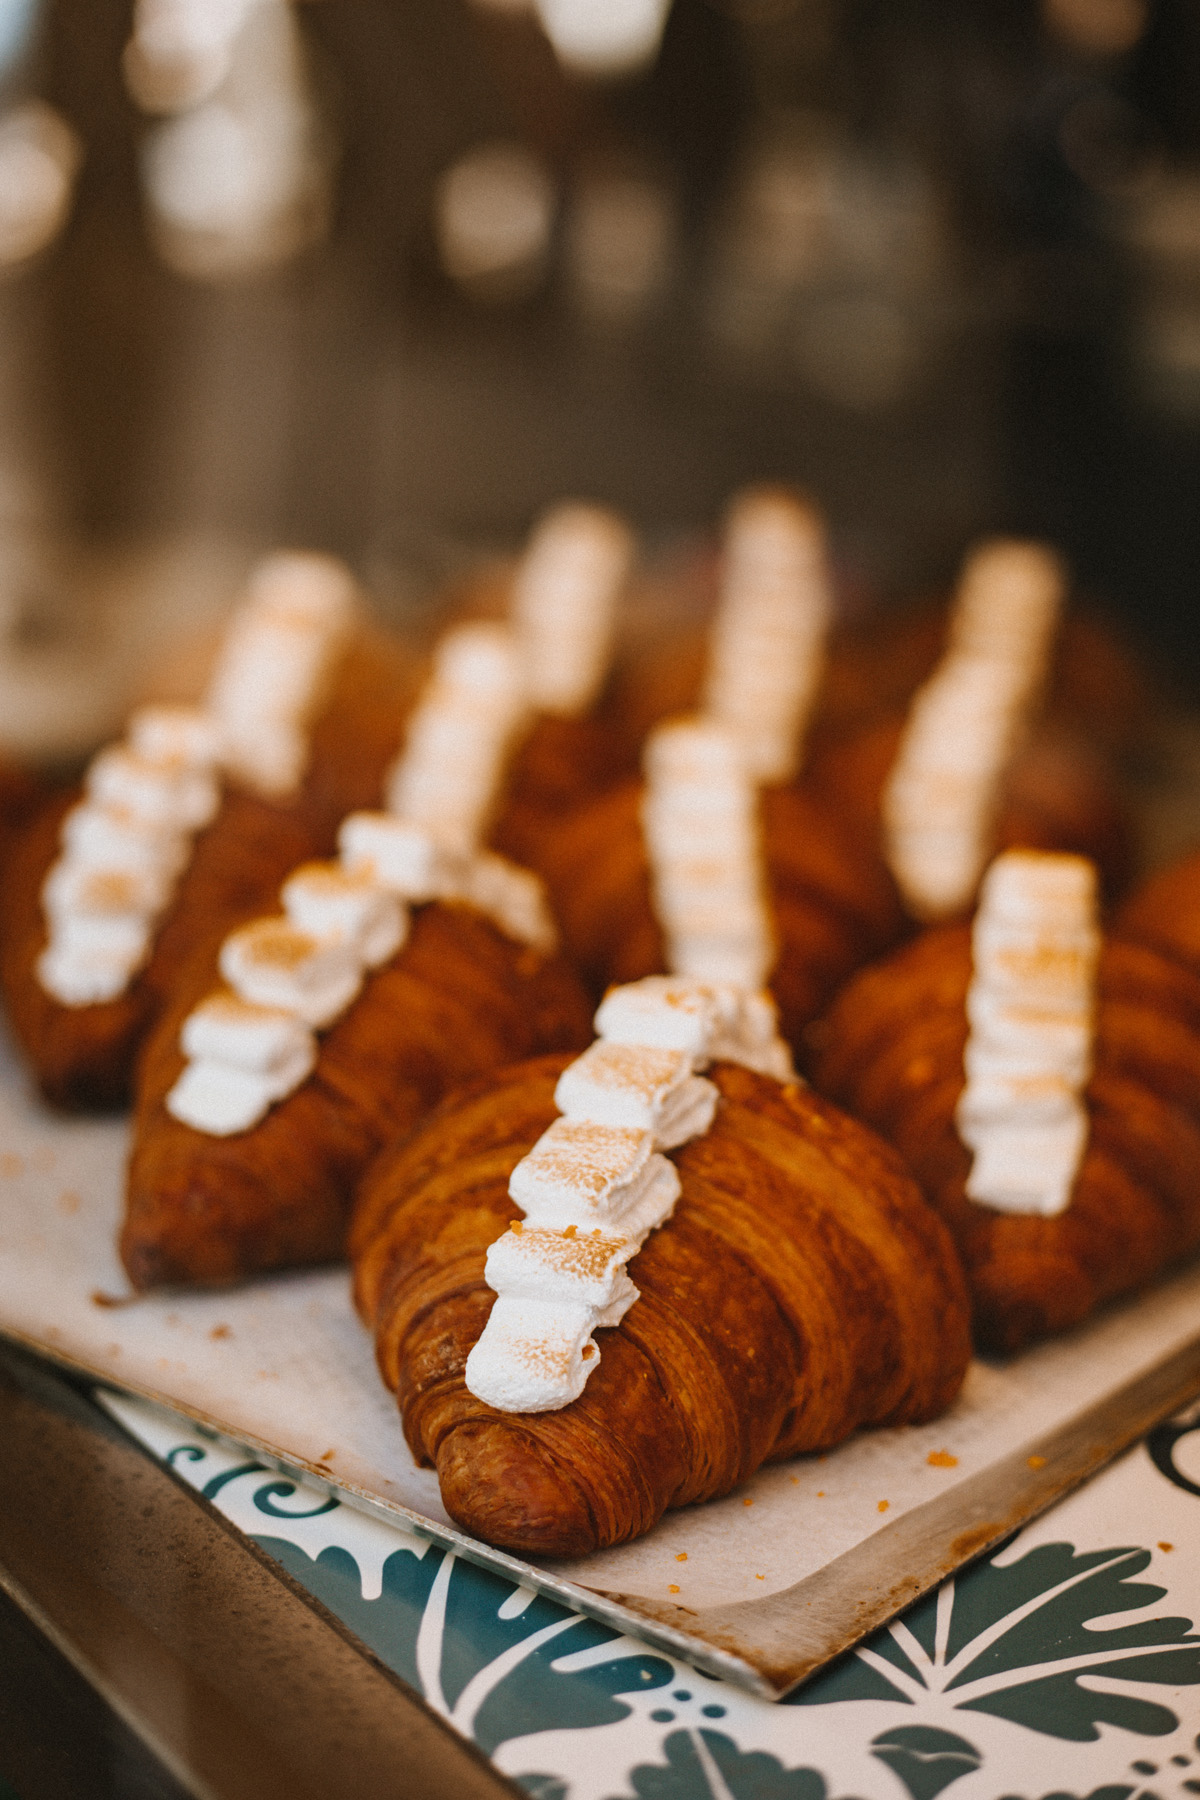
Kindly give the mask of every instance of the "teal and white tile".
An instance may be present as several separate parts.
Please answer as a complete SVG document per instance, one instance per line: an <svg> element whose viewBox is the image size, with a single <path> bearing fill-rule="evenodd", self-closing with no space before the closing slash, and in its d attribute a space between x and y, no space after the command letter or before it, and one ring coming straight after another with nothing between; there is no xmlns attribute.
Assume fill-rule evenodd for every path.
<svg viewBox="0 0 1200 1800"><path fill-rule="evenodd" d="M133 1398L104 1394L103 1401L122 1423L347 1624L385 1663L538 1800L931 1800L1189 1800L1200 1793L1200 1537L1200 1414L1164 1428L992 1555L975 1564L780 1705L760 1701L387 1523L356 1511L320 1488L278 1474L172 1413Z"/></svg>

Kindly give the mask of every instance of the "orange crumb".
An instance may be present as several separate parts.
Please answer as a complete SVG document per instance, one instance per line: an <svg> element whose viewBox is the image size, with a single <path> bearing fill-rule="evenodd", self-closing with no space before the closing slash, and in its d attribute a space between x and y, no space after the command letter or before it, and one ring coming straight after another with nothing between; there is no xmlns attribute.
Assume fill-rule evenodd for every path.
<svg viewBox="0 0 1200 1800"><path fill-rule="evenodd" d="M523 1230L523 1222L520 1220L515 1220L510 1223L509 1230L519 1235Z"/></svg>
<svg viewBox="0 0 1200 1800"><path fill-rule="evenodd" d="M228 1339L233 1335L230 1328L227 1324L221 1323L214 1326L208 1334L211 1339L216 1340Z"/></svg>
<svg viewBox="0 0 1200 1800"><path fill-rule="evenodd" d="M676 1553L675 1560L681 1562L688 1560L688 1553L684 1552Z"/></svg>
<svg viewBox="0 0 1200 1800"><path fill-rule="evenodd" d="M565 1238L570 1239L574 1238L577 1233L577 1228L573 1223L565 1229L564 1234Z"/></svg>
<svg viewBox="0 0 1200 1800"><path fill-rule="evenodd" d="M324 1462L330 1462L336 1455L336 1448L330 1448L324 1452L320 1460Z"/></svg>
<svg viewBox="0 0 1200 1800"><path fill-rule="evenodd" d="M765 1580L765 1575L761 1574L756 1574L754 1579L761 1580Z"/></svg>
<svg viewBox="0 0 1200 1800"><path fill-rule="evenodd" d="M1161 1550L1168 1553L1174 1550L1174 1544L1166 1541L1159 1541L1157 1547Z"/></svg>
<svg viewBox="0 0 1200 1800"><path fill-rule="evenodd" d="M749 1497L745 1497L742 1504L746 1507L751 1507L754 1503L753 1498Z"/></svg>
<svg viewBox="0 0 1200 1800"><path fill-rule="evenodd" d="M66 1215L73 1215L79 1212L82 1205L81 1196L75 1190L65 1190L58 1198L59 1210Z"/></svg>
<svg viewBox="0 0 1200 1800"><path fill-rule="evenodd" d="M886 1512L889 1508L890 1502L885 1499L878 1502L877 1509L880 1513Z"/></svg>
<svg viewBox="0 0 1200 1800"><path fill-rule="evenodd" d="M816 1497L820 1498L825 1497L825 1490L817 1490Z"/></svg>
<svg viewBox="0 0 1200 1800"><path fill-rule="evenodd" d="M927 1458L927 1464L932 1467L943 1468L953 1468L958 1466L958 1458L945 1450L930 1452Z"/></svg>
<svg viewBox="0 0 1200 1800"><path fill-rule="evenodd" d="M1038 1470L1044 1467L1047 1459L1039 1455L1031 1455L1027 1460L1027 1466L1032 1470Z"/></svg>
<svg viewBox="0 0 1200 1800"><path fill-rule="evenodd" d="M668 1584L668 1593L677 1594L681 1591L678 1584Z"/></svg>
<svg viewBox="0 0 1200 1800"><path fill-rule="evenodd" d="M93 1290L90 1296L92 1304L98 1307L109 1309L123 1307L132 1303L134 1296L113 1296L101 1290Z"/></svg>
<svg viewBox="0 0 1200 1800"><path fill-rule="evenodd" d="M791 1483L794 1485L799 1485L799 1477L793 1474L790 1478Z"/></svg>

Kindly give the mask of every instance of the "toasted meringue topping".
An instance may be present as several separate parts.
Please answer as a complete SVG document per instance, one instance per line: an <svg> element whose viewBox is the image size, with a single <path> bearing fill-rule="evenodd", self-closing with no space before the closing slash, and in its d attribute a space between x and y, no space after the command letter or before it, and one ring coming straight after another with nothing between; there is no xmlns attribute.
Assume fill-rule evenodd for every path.
<svg viewBox="0 0 1200 1800"><path fill-rule="evenodd" d="M676 972L699 980L760 989L775 956L760 864L756 792L745 771L736 739L722 726L700 719L659 726L648 741L645 758L648 780L642 811L657 915L666 937L669 966Z"/></svg>
<svg viewBox="0 0 1200 1800"><path fill-rule="evenodd" d="M501 625L475 624L458 627L444 638L435 660L434 677L411 718L405 748L387 781L386 799L390 812L428 831L438 845L456 854L470 854L478 845L494 801L508 752L527 717L527 703L516 639Z"/></svg>
<svg viewBox="0 0 1200 1800"><path fill-rule="evenodd" d="M713 630L705 702L705 713L737 736L749 774L759 783L789 780L798 766L802 736L823 669L825 641L832 613L832 597L822 525L813 510L781 492L759 491L743 496L731 511L726 535L721 604Z"/></svg>
<svg viewBox="0 0 1200 1800"><path fill-rule="evenodd" d="M230 935L222 946L218 960L221 974L240 997L255 1004L289 1011L317 1030L329 1024L343 1012L360 989L364 972L355 946L340 938L319 938L297 928L284 917L257 920Z"/></svg>
<svg viewBox="0 0 1200 1800"><path fill-rule="evenodd" d="M1063 596L1064 576L1057 559L1036 545L1003 542L982 547L967 564L950 630L950 645L937 670L917 695L882 801L887 858L911 912L931 920L953 914L968 905L989 854L1004 776L1027 725L1040 689Z"/></svg>
<svg viewBox="0 0 1200 1800"><path fill-rule="evenodd" d="M354 586L348 571L335 559L321 555L289 552L267 557L251 575L246 598L230 626L205 702L219 729L224 765L255 791L274 796L292 791L302 778L307 762L307 723L320 698L328 671L353 620Z"/></svg>
<svg viewBox="0 0 1200 1800"><path fill-rule="evenodd" d="M1088 1137L1088 1117L1083 1095L1091 1071L1094 1039L1095 979L1100 944L1094 866L1075 856L1016 851L997 857L985 878L973 932L973 975L966 1002L970 1033L964 1059L967 1080L955 1114L960 1136L975 1155L966 1190L971 1199L1001 1211L1052 1216L1066 1209Z"/></svg>
<svg viewBox="0 0 1200 1800"><path fill-rule="evenodd" d="M216 765L223 763L264 794L294 789L308 760L306 725L325 673L352 615L353 586L347 571L331 558L281 554L260 564L230 625L205 706L147 706L131 715L126 742L97 754L85 777L85 799L64 819L61 854L42 891L50 941L36 968L40 983L59 1002L75 1007L112 999L123 991L150 952L153 935L191 850L191 837L214 818L221 800Z"/></svg>
<svg viewBox="0 0 1200 1800"><path fill-rule="evenodd" d="M577 1397L601 1357L592 1333L616 1325L638 1296L625 1268L650 1233L668 1221L680 1194L679 1172L661 1152L708 1131L719 1095L714 1085L693 1073L696 1061L729 1039L759 1040L775 1023L770 1003L664 977L609 992L598 1016L618 1033L635 1031L640 1018L661 1042L599 1041L562 1072L554 1097L564 1116L556 1119L513 1171L508 1192L527 1217L490 1248L485 1276L499 1296L465 1367L469 1391L502 1411L542 1411L563 1407Z"/></svg>
<svg viewBox="0 0 1200 1800"><path fill-rule="evenodd" d="M320 938L338 938L353 945L366 968L374 969L394 955L407 937L407 913L396 894L376 884L366 872L349 872L336 862L314 862L302 865L285 881L280 893L287 918L301 930Z"/></svg>
<svg viewBox="0 0 1200 1800"><path fill-rule="evenodd" d="M702 983L679 976L653 976L609 991L596 1014L595 1025L600 1036L607 1041L687 1051L697 1068L716 1060L735 1062L782 1081L795 1079L790 1048L778 1035L776 1006L768 992L750 993L731 984Z"/></svg>
<svg viewBox="0 0 1200 1800"><path fill-rule="evenodd" d="M538 524L514 582L513 617L525 660L530 704L541 711L568 716L580 714L592 704L604 678L610 657L616 602L629 574L634 552L633 536L617 516L593 505L567 504L555 508Z"/></svg>

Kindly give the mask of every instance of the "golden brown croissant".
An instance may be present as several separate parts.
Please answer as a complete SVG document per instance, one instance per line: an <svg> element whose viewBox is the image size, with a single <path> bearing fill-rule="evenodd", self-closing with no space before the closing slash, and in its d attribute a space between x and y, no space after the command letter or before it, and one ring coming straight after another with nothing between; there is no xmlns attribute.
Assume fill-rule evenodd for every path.
<svg viewBox="0 0 1200 1800"><path fill-rule="evenodd" d="M495 1299L484 1282L485 1251L519 1215L506 1190L513 1167L555 1117L554 1087L567 1059L546 1057L509 1070L450 1099L408 1143L381 1156L364 1183L352 1230L357 1304L374 1334L383 1379L397 1395L408 1440L418 1462L436 1467L446 1508L469 1532L505 1548L538 1555L581 1555L650 1530L666 1509L723 1495L767 1461L835 1444L860 1426L926 1420L947 1406L959 1388L969 1355L966 1297L950 1241L897 1159L878 1139L798 1084L783 1085L728 1063L711 1071L723 1098L711 1130L674 1155L683 1189L673 1217L650 1237L629 1268L641 1296L616 1327L603 1332L601 1361L578 1399L556 1412L500 1413L467 1391L462 1369Z"/></svg>
<svg viewBox="0 0 1200 1800"><path fill-rule="evenodd" d="M173 1118L162 1103L183 1068L180 1027L195 1005L219 985L213 944L192 959L142 1054L121 1253L131 1280L138 1289L165 1283L226 1284L266 1269L329 1261L341 1255L353 1187L366 1163L395 1133L407 1131L454 1085L522 1055L583 1044L590 1035L589 1006L565 963L516 943L470 906L436 903L415 912L408 942L388 963L368 976L361 994L323 1036L315 1073L252 1128L227 1137L208 1135Z"/></svg>
<svg viewBox="0 0 1200 1800"><path fill-rule="evenodd" d="M215 820L201 832L158 927L149 959L124 992L108 1002L68 1007L43 989L35 970L48 938L42 903L42 885L58 854L62 818L80 797L77 789L45 806L13 844L8 878L0 891L0 976L12 1024L47 1100L63 1108L118 1107L128 1102L136 1049L174 990L182 968L194 954L214 947L238 919L272 901L282 879L298 863L331 850L338 822L347 811L375 803L383 771L397 750L417 679L412 655L378 633L358 632L336 663L323 708L311 725L307 774L297 795L289 801L268 801L229 786Z"/></svg>
<svg viewBox="0 0 1200 1800"><path fill-rule="evenodd" d="M879 857L802 788L773 788L760 793L760 815L779 955L769 983L780 1009L783 1033L791 1042L852 970L896 940L904 928L898 897ZM547 883L566 946L595 990L640 978L664 967L664 946L652 903L648 860L641 822L642 782L630 779L572 815L539 841L532 862Z"/></svg>
<svg viewBox="0 0 1200 1800"><path fill-rule="evenodd" d="M956 1129L955 1112L964 1087L965 1000L972 971L971 934L965 924L934 928L851 980L814 1031L813 1078L822 1090L874 1128L899 1150L956 1238L971 1289L977 1340L986 1348L1009 1351L1083 1320L1097 1305L1146 1283L1170 1262L1200 1244L1200 1193L1194 1176L1200 1151L1200 980L1151 949L1108 936L1100 953L1094 1067L1085 1097L1091 1132L1066 1210L1053 1217L1000 1213L965 1196L971 1158Z"/></svg>

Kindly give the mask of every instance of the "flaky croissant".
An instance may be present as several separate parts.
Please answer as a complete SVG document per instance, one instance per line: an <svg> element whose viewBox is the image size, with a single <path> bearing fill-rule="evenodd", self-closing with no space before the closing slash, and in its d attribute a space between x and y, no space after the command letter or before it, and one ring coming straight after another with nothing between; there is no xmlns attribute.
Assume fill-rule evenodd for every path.
<svg viewBox="0 0 1200 1800"><path fill-rule="evenodd" d="M970 1283L978 1343L1005 1352L1078 1323L1101 1303L1146 1284L1168 1264L1200 1244L1200 1192L1194 1176L1200 1154L1200 979L1151 950L1110 935L1100 951L1093 1073L1085 1094L1090 1132L1068 1208L1052 1218L1000 1212L966 1198L971 1158L955 1127L968 1033L965 1000L972 973L971 935L966 925L935 928L851 980L816 1027L813 1073L817 1086L895 1145L954 1234Z"/></svg>
<svg viewBox="0 0 1200 1800"><path fill-rule="evenodd" d="M409 1444L418 1462L436 1467L446 1508L463 1527L492 1544L534 1555L578 1555L640 1535L669 1509L725 1494L764 1462L837 1443L860 1426L925 1420L949 1405L960 1385L969 1355L967 1299L949 1238L890 1149L800 1084L784 1085L728 1063L711 1070L722 1097L713 1127L675 1154L683 1190L671 1220L651 1235L628 1269L641 1294L616 1327L601 1333L601 1361L578 1399L556 1412L500 1413L468 1392L462 1370L495 1299L484 1281L485 1251L519 1214L508 1194L509 1174L556 1116L554 1088L567 1059L547 1057L508 1070L453 1097L408 1143L381 1156L364 1183L352 1230L357 1305L375 1336L380 1372L398 1399Z"/></svg>
<svg viewBox="0 0 1200 1800"><path fill-rule="evenodd" d="M157 929L150 958L124 991L108 1002L68 1007L45 990L35 970L48 938L42 903L42 886L58 855L62 819L80 797L77 789L45 806L13 843L7 880L0 889L0 977L12 1024L47 1101L67 1109L120 1107L129 1101L134 1059L140 1044L173 993L185 964L198 953L212 952L235 922L272 901L282 879L295 865L332 849L338 823L346 812L375 803L382 775L401 742L405 717L417 683L414 659L380 634L360 630L337 661L323 708L310 727L308 768L300 791L288 801L263 800L230 784L215 820L196 837L190 858Z"/></svg>
<svg viewBox="0 0 1200 1800"><path fill-rule="evenodd" d="M192 958L142 1056L120 1254L137 1289L170 1282L222 1285L267 1269L329 1261L341 1256L354 1183L383 1143L408 1130L455 1085L522 1055L583 1045L590 1035L589 1009L579 984L562 961L516 943L470 906L436 903L416 911L407 943L388 963L368 976L361 994L323 1036L314 1074L250 1129L225 1138L196 1130L170 1115L163 1102L184 1067L179 1030L192 1008L219 984L214 945Z"/></svg>
<svg viewBox="0 0 1200 1800"><path fill-rule="evenodd" d="M795 1043L803 1028L852 970L897 940L904 927L898 896L880 858L801 788L771 788L760 793L760 815L778 955L770 980L785 1036ZM649 975L664 966L665 950L652 902L649 867L641 820L643 783L630 779L573 814L539 842L532 862L547 884L566 946L596 990Z"/></svg>

